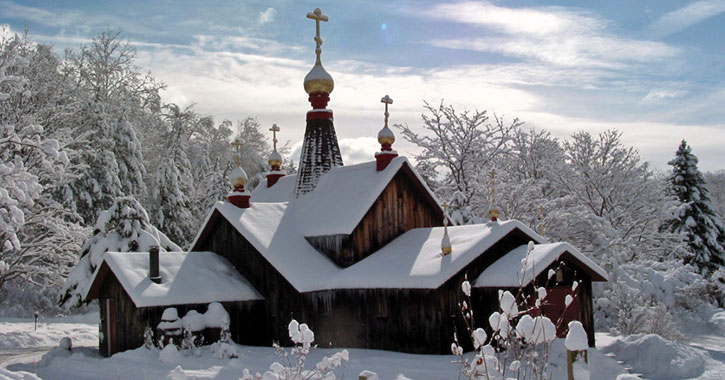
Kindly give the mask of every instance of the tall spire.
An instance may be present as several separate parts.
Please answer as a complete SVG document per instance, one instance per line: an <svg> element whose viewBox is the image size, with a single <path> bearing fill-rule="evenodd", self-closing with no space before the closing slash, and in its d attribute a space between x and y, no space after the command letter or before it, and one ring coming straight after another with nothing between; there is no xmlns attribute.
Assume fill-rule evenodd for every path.
<svg viewBox="0 0 725 380"><path fill-rule="evenodd" d="M323 41L320 35L320 22L326 22L330 19L318 8L307 14L307 18L315 20L316 28L316 34L314 40L316 44L316 63L304 79L304 87L309 96L309 100L313 109L307 112L306 118L307 122L300 160L295 193L296 198L315 189L321 176L334 167L343 165L342 159L334 127L332 110L326 108L329 101L329 95L334 87L334 82L330 74L322 67L321 58L321 46Z"/></svg>

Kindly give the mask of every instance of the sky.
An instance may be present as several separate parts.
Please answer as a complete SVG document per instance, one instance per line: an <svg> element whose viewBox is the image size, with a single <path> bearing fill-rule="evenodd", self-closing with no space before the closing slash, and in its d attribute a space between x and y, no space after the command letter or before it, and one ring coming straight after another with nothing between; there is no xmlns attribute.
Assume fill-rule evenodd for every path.
<svg viewBox="0 0 725 380"><path fill-rule="evenodd" d="M621 130L624 142L637 148L643 158L655 168L665 170L681 139L686 139L706 172L725 168L725 0L672 1L668 0L490 1L350 1L330 0L304 1L282 0L248 1L92 1L0 1L0 22L19 32L27 26L34 41L53 44L58 49L77 48L108 28L119 29L137 50L137 66L166 84L163 100L185 106L193 103L198 112L214 116L217 121L256 116L264 127L276 123L281 127L280 139L298 145L304 133L306 111L310 108L301 82L314 63L314 22L305 15L319 6L330 19L321 25L322 63L336 82L328 108L334 111L336 129L346 163L372 160L372 153L379 148L375 137L382 126L384 108L379 99L387 94L395 101L390 107L390 122L405 124L420 131L423 102L452 104L458 110L487 110L507 119L520 118L527 128L546 129L561 140L582 129L595 134L608 129ZM399 138L394 147L401 154L414 155L415 147Z"/></svg>

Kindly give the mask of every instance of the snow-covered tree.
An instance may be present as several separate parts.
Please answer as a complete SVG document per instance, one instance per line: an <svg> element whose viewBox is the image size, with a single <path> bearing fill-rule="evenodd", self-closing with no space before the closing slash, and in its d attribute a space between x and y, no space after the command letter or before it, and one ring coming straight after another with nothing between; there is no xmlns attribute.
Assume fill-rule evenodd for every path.
<svg viewBox="0 0 725 380"><path fill-rule="evenodd" d="M164 87L157 83L148 75L142 75L134 64L135 50L119 37L121 32L110 30L99 34L90 44L82 46L78 54L70 50L66 59L67 70L74 80L79 106L74 115L67 120L73 127L72 136L85 136L87 142L83 148L78 147L79 155L70 158L81 167L86 164L77 177L69 186L66 194L75 201L77 210L90 225L95 219L99 212L110 207L115 197L124 195L143 196L145 192L144 176L146 172L140 145L134 126L147 121L145 116L155 108L159 90Z"/></svg>
<svg viewBox="0 0 725 380"><path fill-rule="evenodd" d="M149 218L146 212L139 202L134 197L120 197L115 199L111 208L100 213L96 223L94 233L83 245L81 249L78 262L68 277L59 299L59 303L78 307L82 302L81 296L86 289L93 273L102 261L104 253L109 251L120 252L148 251L151 246L158 246L161 251L181 251L180 247L173 242L149 222Z"/></svg>
<svg viewBox="0 0 725 380"><path fill-rule="evenodd" d="M512 134L522 123L516 118L509 125L496 115L491 119L486 111L469 111L457 112L453 106L441 104L437 107L425 102L424 107L427 112L422 115L424 135L416 133L406 125L394 125L399 129L406 140L422 148L422 152L416 156L417 166L422 175L430 182L443 199L450 199L452 204L452 216L457 223L469 223L477 221L476 216L485 215L489 204L487 200L480 196L488 187L490 180L487 176L492 164L502 155L509 151ZM441 172L446 177L440 178Z"/></svg>
<svg viewBox="0 0 725 380"><path fill-rule="evenodd" d="M7 283L15 282L16 287L35 286L42 289L59 285L67 272L64 268L74 260L68 252L76 249L85 231L78 224L77 216L51 197L54 189L62 180L69 163L68 157L56 139L48 138L44 127L36 123L33 113L22 105L33 102L32 81L27 76L30 71L28 67L29 42L16 36L0 42L0 122L0 263L0 299Z"/></svg>
<svg viewBox="0 0 725 380"><path fill-rule="evenodd" d="M669 178L671 192L676 196L681 203L679 213L665 224L666 228L684 237L689 245L692 255L685 258L685 263L691 263L695 265L705 274L715 271L725 266L725 227L721 218L710 199L704 178L697 167L698 160L684 139L676 152L676 157L667 164L673 166L673 170Z"/></svg>

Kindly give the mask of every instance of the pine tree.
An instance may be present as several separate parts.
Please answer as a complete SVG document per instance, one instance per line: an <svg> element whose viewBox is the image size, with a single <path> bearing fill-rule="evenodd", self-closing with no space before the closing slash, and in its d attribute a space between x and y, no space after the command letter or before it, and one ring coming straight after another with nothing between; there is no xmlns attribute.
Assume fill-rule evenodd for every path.
<svg viewBox="0 0 725 380"><path fill-rule="evenodd" d="M716 209L710 200L703 175L697 168L698 158L690 152L692 151L684 139L676 152L676 158L667 163L673 166L673 171L669 179L672 193L678 198L681 203L679 215L666 223L665 227L671 231L679 234L685 238L689 245L692 255L685 258L685 263L695 264L703 274L710 273L725 265L725 227Z"/></svg>
<svg viewBox="0 0 725 380"><path fill-rule="evenodd" d="M120 197L115 199L113 205L108 209L100 213L97 219L93 235L82 246L78 262L68 277L63 288L60 293L59 304L65 304L69 306L80 306L83 302L82 293L86 288L96 268L101 264L104 254L109 251L118 252L141 252L148 251L151 246L158 246L161 251L181 251L180 247L173 242L154 226L150 224L147 212L134 197Z"/></svg>

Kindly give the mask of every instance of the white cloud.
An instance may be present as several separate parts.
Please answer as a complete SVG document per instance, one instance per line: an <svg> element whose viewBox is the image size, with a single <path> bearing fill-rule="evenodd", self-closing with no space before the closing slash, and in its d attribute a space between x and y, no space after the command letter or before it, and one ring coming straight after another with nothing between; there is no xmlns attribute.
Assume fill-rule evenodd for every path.
<svg viewBox="0 0 725 380"><path fill-rule="evenodd" d="M261 24L267 23L273 21L277 13L276 9L270 7L260 13L259 19L259 23L263 23Z"/></svg>
<svg viewBox="0 0 725 380"><path fill-rule="evenodd" d="M659 102L663 100L680 98L688 94L687 90L679 89L653 89L644 97L642 99L639 103L646 104L654 104Z"/></svg>
<svg viewBox="0 0 725 380"><path fill-rule="evenodd" d="M663 15L648 27L649 33L657 38L663 37L677 33L689 27L721 13L725 12L725 0L707 0L703 1L697 1Z"/></svg>
<svg viewBox="0 0 725 380"><path fill-rule="evenodd" d="M554 66L575 67L597 67L615 69L625 68L632 63L655 61L673 57L679 53L678 49L661 42L631 39L619 37L607 32L608 22L591 14L557 7L535 9L527 8L507 8L484 2L460 2L437 5L429 9L419 10L424 17L458 23L470 24L486 29L487 36L479 38L436 39L430 42L434 46L447 48L494 52L509 56L543 62Z"/></svg>

